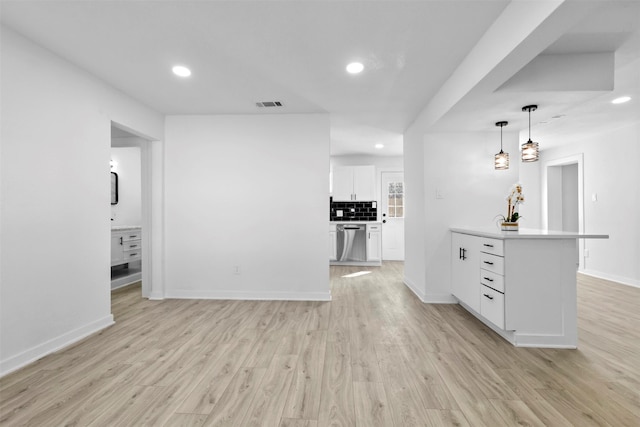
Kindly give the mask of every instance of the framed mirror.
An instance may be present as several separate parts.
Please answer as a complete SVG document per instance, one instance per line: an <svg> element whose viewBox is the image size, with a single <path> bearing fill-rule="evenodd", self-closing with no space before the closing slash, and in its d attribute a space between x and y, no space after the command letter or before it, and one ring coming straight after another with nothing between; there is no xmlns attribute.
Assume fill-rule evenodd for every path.
<svg viewBox="0 0 640 427"><path fill-rule="evenodd" d="M116 205L118 202L118 177L117 173L113 172L111 172L111 205Z"/></svg>

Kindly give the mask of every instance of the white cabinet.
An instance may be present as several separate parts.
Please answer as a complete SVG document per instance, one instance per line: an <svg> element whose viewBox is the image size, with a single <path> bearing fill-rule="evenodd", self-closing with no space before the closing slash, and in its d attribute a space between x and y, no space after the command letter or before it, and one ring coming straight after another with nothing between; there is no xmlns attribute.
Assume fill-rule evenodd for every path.
<svg viewBox="0 0 640 427"><path fill-rule="evenodd" d="M464 307L508 341L517 346L553 348L577 348L577 308L576 287L577 251L576 238L605 238L609 236L538 230L525 230L500 232L492 228L475 230L452 228L452 293Z"/></svg>
<svg viewBox="0 0 640 427"><path fill-rule="evenodd" d="M480 238L478 237L464 234L452 233L452 260L451 271L452 283L452 294L459 300L464 303L472 309L478 312L480 311L480 296L479 292L480 286L478 278L479 264L479 256Z"/></svg>
<svg viewBox="0 0 640 427"><path fill-rule="evenodd" d="M333 168L333 190L332 195L334 201L352 201L356 200L363 201L371 201L376 200L375 187L375 167L371 165L365 166L337 166Z"/></svg>
<svg viewBox="0 0 640 427"><path fill-rule="evenodd" d="M504 258L495 253L503 254L503 241L464 234L452 233L452 294L474 311L478 313L502 329L504 328Z"/></svg>
<svg viewBox="0 0 640 427"><path fill-rule="evenodd" d="M111 240L111 266L118 265L140 260L142 255L141 232L141 227L129 227L125 229L112 229Z"/></svg>
<svg viewBox="0 0 640 427"><path fill-rule="evenodd" d="M336 225L334 224L330 224L329 231L329 261L333 261L337 260L337 236Z"/></svg>
<svg viewBox="0 0 640 427"><path fill-rule="evenodd" d="M382 251L381 236L381 226L378 224L367 224L366 229L367 236L366 257L367 261L381 261L382 256L381 251Z"/></svg>

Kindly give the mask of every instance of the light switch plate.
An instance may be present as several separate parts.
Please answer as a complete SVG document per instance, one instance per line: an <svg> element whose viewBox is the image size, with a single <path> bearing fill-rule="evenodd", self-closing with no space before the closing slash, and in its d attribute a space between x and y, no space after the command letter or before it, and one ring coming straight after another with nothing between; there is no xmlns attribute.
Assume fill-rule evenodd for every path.
<svg viewBox="0 0 640 427"><path fill-rule="evenodd" d="M336 212L336 216L338 217L342 217L343 215L343 211L341 210L337 210Z"/></svg>

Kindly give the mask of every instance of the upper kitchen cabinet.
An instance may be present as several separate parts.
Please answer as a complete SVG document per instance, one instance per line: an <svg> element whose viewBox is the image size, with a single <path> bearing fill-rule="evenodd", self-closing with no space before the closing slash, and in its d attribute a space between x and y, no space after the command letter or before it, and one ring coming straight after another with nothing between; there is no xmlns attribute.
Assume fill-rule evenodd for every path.
<svg viewBox="0 0 640 427"><path fill-rule="evenodd" d="M334 201L371 201L376 200L375 189L375 168L372 164L365 166L336 166L333 170L333 191L332 195Z"/></svg>

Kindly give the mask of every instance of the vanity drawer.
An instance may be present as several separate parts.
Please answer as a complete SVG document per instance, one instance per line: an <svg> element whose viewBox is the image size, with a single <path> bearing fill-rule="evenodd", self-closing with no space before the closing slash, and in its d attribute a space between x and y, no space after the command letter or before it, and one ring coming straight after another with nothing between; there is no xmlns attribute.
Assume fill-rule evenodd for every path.
<svg viewBox="0 0 640 427"><path fill-rule="evenodd" d="M504 314L504 294L494 290L486 286L481 286L481 294L480 313L482 316L501 329L505 329Z"/></svg>
<svg viewBox="0 0 640 427"><path fill-rule="evenodd" d="M141 231L137 231L133 230L130 232L126 232L122 233L122 238L123 242L126 242L136 240L140 240L141 238Z"/></svg>
<svg viewBox="0 0 640 427"><path fill-rule="evenodd" d="M124 241L123 244L123 250L126 251L130 251L132 250L137 251L135 250L140 251L142 247L141 245L141 241L139 240L133 240L131 241Z"/></svg>
<svg viewBox="0 0 640 427"><path fill-rule="evenodd" d="M504 258L500 256L485 253L481 251L480 256L480 265L481 269L488 270L497 274L504 275Z"/></svg>
<svg viewBox="0 0 640 427"><path fill-rule="evenodd" d="M480 280L481 284L490 287L503 293L505 292L504 283L504 276L489 270L481 269L480 272Z"/></svg>
<svg viewBox="0 0 640 427"><path fill-rule="evenodd" d="M137 250L133 250L125 251L124 253L124 257L123 262L128 262L138 260L142 259L141 258L142 251L141 248Z"/></svg>
<svg viewBox="0 0 640 427"><path fill-rule="evenodd" d="M487 238L482 238L480 244L480 251L482 252L489 253L501 256L504 256L504 251L503 240Z"/></svg>

